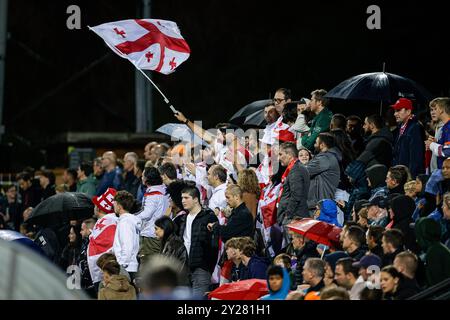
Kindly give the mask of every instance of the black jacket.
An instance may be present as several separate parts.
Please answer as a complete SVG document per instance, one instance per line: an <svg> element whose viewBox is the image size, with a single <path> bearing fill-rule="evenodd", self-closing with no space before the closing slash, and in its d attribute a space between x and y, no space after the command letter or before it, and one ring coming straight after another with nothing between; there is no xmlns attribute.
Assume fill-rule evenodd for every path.
<svg viewBox="0 0 450 320"><path fill-rule="evenodd" d="M409 226L412 222L412 216L416 207L416 205L413 199L407 196L401 195L391 200L390 206L394 213L392 229L393 228L401 230L404 236L404 242L405 248L417 253L419 250L416 240L414 229Z"/></svg>
<svg viewBox="0 0 450 320"><path fill-rule="evenodd" d="M188 258L187 251L182 239L179 238L179 237L174 234L173 234L169 236L161 250L162 255L170 256L175 258L182 263L183 267L187 266Z"/></svg>
<svg viewBox="0 0 450 320"><path fill-rule="evenodd" d="M399 136L400 130L400 126L395 130L394 137L393 165L404 165L408 167L411 173L413 179L415 179L418 174L422 174L425 170L424 166L425 150L425 134L422 126L415 117L409 120L403 135Z"/></svg>
<svg viewBox="0 0 450 320"><path fill-rule="evenodd" d="M210 223L216 223L218 220L214 213L208 209L202 209L197 215L193 221L191 235L191 244L189 254L188 264L191 271L193 271L197 268L200 268L211 273L214 271L218 256L218 239L215 234L208 231L207 226ZM180 218L180 228L179 233L180 237L183 237L186 227L187 215L182 215Z"/></svg>
<svg viewBox="0 0 450 320"><path fill-rule="evenodd" d="M397 254L401 253L403 250L403 248L400 248L395 251L396 252L384 254L382 258L382 267L388 266L389 265L393 265L394 260Z"/></svg>
<svg viewBox="0 0 450 320"><path fill-rule="evenodd" d="M366 254L366 250L363 248L359 248L357 249L351 253L347 252L348 255L355 260L358 261Z"/></svg>
<svg viewBox="0 0 450 320"><path fill-rule="evenodd" d="M377 132L373 134L368 138L366 146L364 150L361 154L357 159L365 164L368 169L371 165L380 164L390 167L392 162L393 142L393 136L390 130L386 126Z"/></svg>
<svg viewBox="0 0 450 320"><path fill-rule="evenodd" d="M44 190L43 188L42 195L42 201L56 194L55 187L55 185L48 185Z"/></svg>
<svg viewBox="0 0 450 320"><path fill-rule="evenodd" d="M124 183L124 190L128 191L130 193L136 198L137 198L137 195L139 187L141 184L141 180L136 176L135 176L133 172L127 172L125 176Z"/></svg>
<svg viewBox="0 0 450 320"><path fill-rule="evenodd" d="M399 282L397 289L394 293L390 293L386 294L383 296L383 300L404 300L420 292L420 288L417 283L417 281L413 279L409 279L404 277Z"/></svg>
<svg viewBox="0 0 450 320"><path fill-rule="evenodd" d="M279 203L277 220L280 225L282 225L284 219L291 219L295 216L305 217L309 217L308 207L307 203L310 186L310 176L308 170L298 160L290 171L283 184L283 192Z"/></svg>
<svg viewBox="0 0 450 320"><path fill-rule="evenodd" d="M231 214L226 225L215 224L213 232L216 232L222 239L223 243L226 243L226 241L234 237L249 237L253 239L254 235L254 224L253 217L248 209L244 203L233 209Z"/></svg>
<svg viewBox="0 0 450 320"><path fill-rule="evenodd" d="M297 259L297 263L295 272L295 276L296 284L298 285L303 284L303 278L302 274L304 265L307 259L312 258L318 258L319 254L316 248L317 248L317 243L313 241L309 241L305 243L303 247L295 251Z"/></svg>

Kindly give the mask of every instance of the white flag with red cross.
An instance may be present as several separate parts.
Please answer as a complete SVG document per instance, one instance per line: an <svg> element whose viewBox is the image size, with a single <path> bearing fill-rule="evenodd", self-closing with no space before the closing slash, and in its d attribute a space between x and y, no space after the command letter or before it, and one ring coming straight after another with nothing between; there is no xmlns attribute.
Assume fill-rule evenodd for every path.
<svg viewBox="0 0 450 320"><path fill-rule="evenodd" d="M89 28L101 37L110 48L120 56L129 60L139 69L156 71L165 74L169 74L175 71L178 66L189 58L190 54L190 49L187 43L182 36L176 23L171 21L156 19L130 19L102 24L94 27Z"/></svg>

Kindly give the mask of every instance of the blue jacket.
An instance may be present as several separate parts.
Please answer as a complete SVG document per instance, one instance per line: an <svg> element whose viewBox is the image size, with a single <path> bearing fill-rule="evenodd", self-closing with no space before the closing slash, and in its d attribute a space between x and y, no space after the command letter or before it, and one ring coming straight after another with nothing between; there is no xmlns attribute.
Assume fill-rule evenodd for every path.
<svg viewBox="0 0 450 320"><path fill-rule="evenodd" d="M267 276L266 272L269 265L269 263L266 258L256 256L252 256L249 261L246 272L241 274L241 279L239 280L254 279L265 279L268 277Z"/></svg>
<svg viewBox="0 0 450 320"><path fill-rule="evenodd" d="M109 172L105 172L102 178L98 184L96 191L97 196L99 196L103 194L109 187L116 189L118 191L122 189L123 181L123 180L120 168L116 167L115 169Z"/></svg>
<svg viewBox="0 0 450 320"><path fill-rule="evenodd" d="M443 157L437 157L437 164L438 169L441 169L444 161L446 158L450 157L450 121L448 121L442 128L441 138L439 139L437 143L442 146L441 152L442 152Z"/></svg>
<svg viewBox="0 0 450 320"><path fill-rule="evenodd" d="M338 215L337 207L336 203L332 200L328 199L326 199L320 202L320 214L317 220L329 223L339 227L343 227L339 223L337 219L337 213Z"/></svg>
<svg viewBox="0 0 450 320"><path fill-rule="evenodd" d="M261 298L260 300L285 300L289 292L290 288L290 277L288 272L284 267L283 270L283 280L282 287L276 292L272 291L270 287L269 280L270 279L267 279L267 283L269 291L269 294L262 297Z"/></svg>
<svg viewBox="0 0 450 320"><path fill-rule="evenodd" d="M395 130L394 137L393 165L404 165L408 167L413 178L420 174L425 172L424 167L425 143L424 145L425 137L424 130L421 124L417 121L416 117L409 120L403 134L400 137L400 126Z"/></svg>

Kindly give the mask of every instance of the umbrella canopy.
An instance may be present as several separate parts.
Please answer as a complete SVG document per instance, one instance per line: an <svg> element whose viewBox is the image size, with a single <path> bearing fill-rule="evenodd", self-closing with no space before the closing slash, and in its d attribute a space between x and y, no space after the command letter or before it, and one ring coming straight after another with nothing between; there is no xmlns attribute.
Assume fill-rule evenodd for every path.
<svg viewBox="0 0 450 320"><path fill-rule="evenodd" d="M305 218L299 221L288 225L288 228L294 232L304 235L305 237L314 241L318 243L323 244L327 246L336 246L339 242L339 236L342 229L331 224L322 221L316 220L309 218Z"/></svg>
<svg viewBox="0 0 450 320"><path fill-rule="evenodd" d="M261 100L255 101L243 107L239 110L231 117L229 121L236 124L247 124L246 121L250 119L246 118L255 114L261 114L262 118L263 119L264 119L264 115L263 111L266 105L267 105L273 101L270 99L264 99L266 100ZM260 124L255 124L258 125Z"/></svg>
<svg viewBox="0 0 450 320"><path fill-rule="evenodd" d="M267 123L264 117L264 112L260 110L256 112L252 114L251 114L245 118L244 125L252 125L260 127L264 127Z"/></svg>
<svg viewBox="0 0 450 320"><path fill-rule="evenodd" d="M25 246L14 241L7 241L0 239L0 280L0 300L70 300L89 299L81 290L75 290L75 282L74 278L70 278L61 270L42 256L31 250Z"/></svg>
<svg viewBox="0 0 450 320"><path fill-rule="evenodd" d="M377 72L373 73L368 73L357 75L342 82L328 92L324 97L348 100L361 100L381 102L387 104L394 104L401 96L413 100L415 100L421 104L426 104L432 99L432 95L423 87L412 80L395 74L383 72Z"/></svg>
<svg viewBox="0 0 450 320"><path fill-rule="evenodd" d="M68 222L71 220L78 220L92 217L94 213L94 206L90 197L83 193L76 193L68 192L54 195L41 202L39 205L34 208L27 222L42 226L47 226L60 225Z"/></svg>
<svg viewBox="0 0 450 320"><path fill-rule="evenodd" d="M245 280L236 282L228 283L222 285L213 291L209 293L209 297L224 300L256 300L265 295L268 294L267 281L259 279L249 279Z"/></svg>
<svg viewBox="0 0 450 320"><path fill-rule="evenodd" d="M11 230L0 230L0 239L7 241L19 243L19 244L29 248L30 249L41 255L45 256L45 255L41 248L33 241L27 237L18 232Z"/></svg>
<svg viewBox="0 0 450 320"><path fill-rule="evenodd" d="M175 139L180 141L189 142L194 145L201 145L209 146L206 142L199 137L193 133L187 125L178 123L169 123L159 127L156 131L167 135Z"/></svg>

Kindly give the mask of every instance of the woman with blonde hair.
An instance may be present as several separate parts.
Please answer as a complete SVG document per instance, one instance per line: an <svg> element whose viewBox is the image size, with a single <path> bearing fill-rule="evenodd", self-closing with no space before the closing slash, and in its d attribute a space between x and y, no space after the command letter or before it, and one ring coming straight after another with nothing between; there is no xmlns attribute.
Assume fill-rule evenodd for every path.
<svg viewBox="0 0 450 320"><path fill-rule="evenodd" d="M243 192L243 196L242 198L245 204L251 213L254 220L256 217L257 209L260 193L260 189L258 181L256 174L253 170L249 169L245 169L240 171L238 175L238 184L241 188Z"/></svg>

